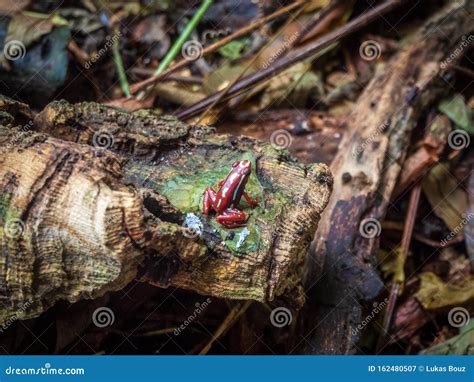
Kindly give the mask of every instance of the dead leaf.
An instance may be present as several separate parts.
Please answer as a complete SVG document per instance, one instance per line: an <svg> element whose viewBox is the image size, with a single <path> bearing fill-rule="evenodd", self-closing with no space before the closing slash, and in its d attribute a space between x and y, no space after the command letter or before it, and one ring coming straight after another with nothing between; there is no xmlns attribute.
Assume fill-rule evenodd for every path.
<svg viewBox="0 0 474 382"><path fill-rule="evenodd" d="M150 15L141 20L132 30L132 39L137 42L141 43L148 50L152 50L152 56L159 58L163 57L169 49L170 45L170 39L168 34L166 31L166 15Z"/></svg>
<svg viewBox="0 0 474 382"><path fill-rule="evenodd" d="M8 0L0 0L0 14L5 15L6 15L22 11L23 10L30 4L30 0L14 0L16 1Z"/></svg>
<svg viewBox="0 0 474 382"><path fill-rule="evenodd" d="M205 94L196 91L192 91L185 87L178 84L170 83L160 83L155 86L153 92L158 96L178 105L183 106L190 106L196 103L205 98Z"/></svg>
<svg viewBox="0 0 474 382"><path fill-rule="evenodd" d="M411 155L407 158L402 169L399 182L395 194L398 194L406 189L408 185L419 178L432 166L439 161L440 156L444 149L447 141L447 138L451 130L451 124L449 120L446 116L440 115L435 118L430 126L429 130L423 139L419 148Z"/></svg>
<svg viewBox="0 0 474 382"><path fill-rule="evenodd" d="M270 80L263 94L259 105L260 109L264 109L271 105L275 107L283 105L290 107L305 107L309 96L317 97L323 95L323 85L321 80L317 74L310 70L311 65L303 63L298 63Z"/></svg>
<svg viewBox="0 0 474 382"><path fill-rule="evenodd" d="M305 6L304 11L307 12L312 12L326 6L330 3L330 0L311 0Z"/></svg>
<svg viewBox="0 0 474 382"><path fill-rule="evenodd" d="M394 315L393 334L390 338L389 343L394 343L401 340L413 338L414 334L426 324L431 319L417 300L414 298L409 298L409 299L397 307Z"/></svg>
<svg viewBox="0 0 474 382"><path fill-rule="evenodd" d="M385 279L391 277L393 282L401 286L403 285L405 280L404 263L404 258L401 247L397 247L395 250L390 252L382 250L379 251L379 256L380 268L383 272Z"/></svg>
<svg viewBox="0 0 474 382"><path fill-rule="evenodd" d="M467 195L459 186L457 180L451 175L447 164L440 164L433 168L423 180L422 185L423 191L432 207L435 214L444 221L446 225L452 232L456 233L463 228L464 215L467 209Z"/></svg>
<svg viewBox="0 0 474 382"><path fill-rule="evenodd" d="M418 299L425 309L435 309L452 306L458 306L463 304L474 298L474 277L470 276L466 278L461 282L454 284L447 284L435 274L431 272L424 272L419 275L421 284L419 289L415 296Z"/></svg>
<svg viewBox="0 0 474 382"><path fill-rule="evenodd" d="M233 65L226 63L217 69L209 73L204 79L203 86L203 90L209 95L226 88L228 86L234 81L245 71L246 75L252 74L255 70L251 68L246 69L246 66L240 65Z"/></svg>

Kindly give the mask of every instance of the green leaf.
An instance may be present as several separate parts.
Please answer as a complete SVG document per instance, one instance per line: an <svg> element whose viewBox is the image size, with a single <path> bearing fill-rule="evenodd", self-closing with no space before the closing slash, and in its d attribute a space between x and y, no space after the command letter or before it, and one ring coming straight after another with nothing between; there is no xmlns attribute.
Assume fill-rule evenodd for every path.
<svg viewBox="0 0 474 382"><path fill-rule="evenodd" d="M470 320L468 324L461 329L459 335L456 336L444 342L430 347L421 352L421 354L442 355L452 354L455 355L474 355L474 320Z"/></svg>
<svg viewBox="0 0 474 382"><path fill-rule="evenodd" d="M467 106L463 96L458 94L451 98L445 98L439 103L438 110L444 114L451 120L460 128L468 132L469 134L474 135L474 119L473 110Z"/></svg>
<svg viewBox="0 0 474 382"><path fill-rule="evenodd" d="M235 40L230 42L219 49L219 52L222 56L231 60L234 60L240 58L242 50L243 50L246 44L246 39L242 39L240 40Z"/></svg>

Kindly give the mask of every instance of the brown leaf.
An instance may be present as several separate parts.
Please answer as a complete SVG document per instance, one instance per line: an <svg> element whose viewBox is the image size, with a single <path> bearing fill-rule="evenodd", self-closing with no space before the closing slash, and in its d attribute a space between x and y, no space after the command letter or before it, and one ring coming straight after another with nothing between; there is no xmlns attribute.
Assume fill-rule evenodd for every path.
<svg viewBox="0 0 474 382"><path fill-rule="evenodd" d="M411 155L407 159L404 164L400 177L399 183L395 194L398 194L406 189L409 185L411 183L418 179L432 166L439 161L440 156L443 151L447 141L447 137L451 129L451 124L448 118L439 114L433 121L419 148Z"/></svg>
<svg viewBox="0 0 474 382"><path fill-rule="evenodd" d="M0 0L0 14L5 15L22 11L23 10L30 4L30 0L14 0L16 1L8 0Z"/></svg>
<svg viewBox="0 0 474 382"><path fill-rule="evenodd" d="M422 185L424 193L433 209L434 213L443 220L447 227L455 234L462 230L464 217L467 207L467 195L459 185L457 180L450 172L448 164L440 164L433 168L424 179Z"/></svg>
<svg viewBox="0 0 474 382"><path fill-rule="evenodd" d="M420 303L414 298L410 298L397 308L394 316L393 333L394 333L389 342L393 343L397 341L410 338L429 321L429 317L423 309Z"/></svg>

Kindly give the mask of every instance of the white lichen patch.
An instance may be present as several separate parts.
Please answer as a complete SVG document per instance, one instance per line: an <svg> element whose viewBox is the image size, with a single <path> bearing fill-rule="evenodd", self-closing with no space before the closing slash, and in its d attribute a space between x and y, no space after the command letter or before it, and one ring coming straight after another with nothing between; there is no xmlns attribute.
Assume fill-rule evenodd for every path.
<svg viewBox="0 0 474 382"><path fill-rule="evenodd" d="M248 236L249 236L250 232L246 227L240 232L239 236L238 241L236 245L236 248L240 248L243 244Z"/></svg>
<svg viewBox="0 0 474 382"><path fill-rule="evenodd" d="M197 237L202 235L203 227L203 225L199 217L193 213L188 213L185 218L184 226L190 231Z"/></svg>

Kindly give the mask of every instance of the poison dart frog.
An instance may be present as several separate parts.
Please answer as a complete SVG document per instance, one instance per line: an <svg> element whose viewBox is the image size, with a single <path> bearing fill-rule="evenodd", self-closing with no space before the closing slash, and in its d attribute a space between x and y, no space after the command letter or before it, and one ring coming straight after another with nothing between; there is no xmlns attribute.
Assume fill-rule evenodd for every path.
<svg viewBox="0 0 474 382"><path fill-rule="evenodd" d="M243 195L249 206L254 207L258 205L258 201L251 198L245 191L245 187L251 173L252 167L250 160L243 160L234 162L230 171L226 178L218 183L218 188L217 193L212 186L206 188L204 193L203 210L204 215L208 215L212 211L217 212L216 221L226 228L234 228L244 226L248 216L237 208L237 207Z"/></svg>

